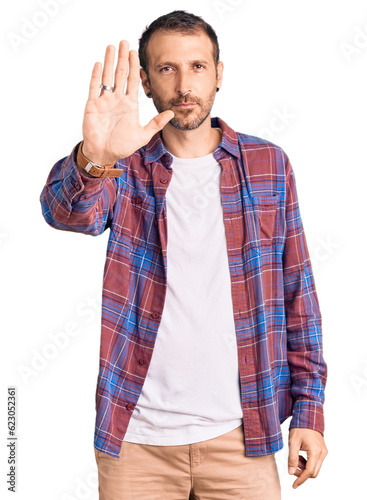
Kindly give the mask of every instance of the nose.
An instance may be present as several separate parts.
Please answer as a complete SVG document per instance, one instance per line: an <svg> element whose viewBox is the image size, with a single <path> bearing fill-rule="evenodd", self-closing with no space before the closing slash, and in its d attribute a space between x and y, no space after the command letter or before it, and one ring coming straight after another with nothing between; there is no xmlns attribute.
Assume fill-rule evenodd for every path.
<svg viewBox="0 0 367 500"><path fill-rule="evenodd" d="M192 92L191 88L190 79L190 75L187 74L187 71L183 70L182 70L178 72L177 84L177 88L176 86L177 91L180 95L181 96L185 96L191 92Z"/></svg>

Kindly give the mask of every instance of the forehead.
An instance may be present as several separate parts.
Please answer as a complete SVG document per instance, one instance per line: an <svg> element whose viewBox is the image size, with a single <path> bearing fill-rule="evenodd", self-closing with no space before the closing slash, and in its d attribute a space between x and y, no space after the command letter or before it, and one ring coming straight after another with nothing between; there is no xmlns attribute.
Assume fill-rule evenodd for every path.
<svg viewBox="0 0 367 500"><path fill-rule="evenodd" d="M147 47L147 52L150 65L154 65L164 60L198 60L202 59L213 60L213 52L214 48L211 40L207 34L203 32L187 35L181 33L158 31L152 35Z"/></svg>

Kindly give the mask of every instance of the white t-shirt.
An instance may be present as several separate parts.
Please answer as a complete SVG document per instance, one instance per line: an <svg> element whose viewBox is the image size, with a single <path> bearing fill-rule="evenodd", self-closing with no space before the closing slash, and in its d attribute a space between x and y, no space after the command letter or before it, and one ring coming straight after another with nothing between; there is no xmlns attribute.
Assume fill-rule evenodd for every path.
<svg viewBox="0 0 367 500"><path fill-rule="evenodd" d="M231 292L231 286L220 190L221 166L210 153L200 158L184 159L175 157L172 164L173 174L166 194L168 235L167 254L167 270L168 284L164 307L151 361L141 394L131 417L124 440L128 442L156 445L175 445L188 444L214 438L230 431L242 424L243 416L241 402L237 347Z"/></svg>

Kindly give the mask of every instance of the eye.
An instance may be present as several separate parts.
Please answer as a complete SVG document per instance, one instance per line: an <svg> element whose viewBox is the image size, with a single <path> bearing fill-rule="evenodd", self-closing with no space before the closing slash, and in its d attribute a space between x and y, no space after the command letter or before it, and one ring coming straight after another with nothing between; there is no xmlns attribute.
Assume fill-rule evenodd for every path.
<svg viewBox="0 0 367 500"><path fill-rule="evenodd" d="M167 66L162 68L161 67L160 72L168 72L165 70L168 70L173 69L169 66Z"/></svg>
<svg viewBox="0 0 367 500"><path fill-rule="evenodd" d="M204 66L201 64L196 64L195 67L199 69L204 69Z"/></svg>

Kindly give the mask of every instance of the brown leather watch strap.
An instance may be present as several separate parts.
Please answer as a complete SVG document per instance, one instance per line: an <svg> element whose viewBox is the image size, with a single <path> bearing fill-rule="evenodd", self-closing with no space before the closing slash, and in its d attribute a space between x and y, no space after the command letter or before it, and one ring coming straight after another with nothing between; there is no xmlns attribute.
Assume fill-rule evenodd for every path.
<svg viewBox="0 0 367 500"><path fill-rule="evenodd" d="M114 168L115 164L111 164L103 166L90 161L82 152L82 146L84 141L81 141L78 148L77 157L77 161L78 165L88 173L94 177L118 177L122 174L123 170L121 169Z"/></svg>

